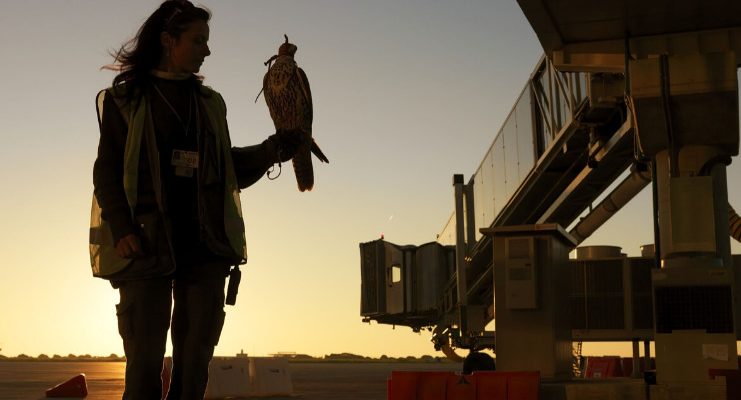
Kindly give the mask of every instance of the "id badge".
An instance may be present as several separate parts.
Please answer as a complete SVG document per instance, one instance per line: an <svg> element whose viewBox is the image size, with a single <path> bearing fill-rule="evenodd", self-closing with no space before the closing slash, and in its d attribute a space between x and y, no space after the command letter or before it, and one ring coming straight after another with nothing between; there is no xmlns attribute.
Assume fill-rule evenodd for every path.
<svg viewBox="0 0 741 400"><path fill-rule="evenodd" d="M194 170L198 168L199 160L198 152L194 151L178 150L173 150L171 164L174 168L175 175L183 177L192 177L194 173Z"/></svg>

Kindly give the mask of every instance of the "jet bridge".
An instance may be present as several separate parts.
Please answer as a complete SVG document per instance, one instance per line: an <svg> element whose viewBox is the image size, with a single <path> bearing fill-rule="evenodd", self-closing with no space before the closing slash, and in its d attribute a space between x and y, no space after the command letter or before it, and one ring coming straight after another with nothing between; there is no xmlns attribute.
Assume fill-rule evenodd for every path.
<svg viewBox="0 0 741 400"><path fill-rule="evenodd" d="M574 340L653 340L656 344L659 383L708 382L708 368L736 369L739 309L735 292L739 275L730 252L726 167L739 152L739 123L737 69L741 61L741 3L729 0L636 1L588 2L580 0L517 0L546 50L475 173L466 181L461 174L453 176L454 210L432 247L439 257L416 258L417 246L396 246L379 240L361 244L362 300L363 319L432 330L435 348L495 349L498 368L506 370L543 365L543 377L568 380L564 343ZM655 231L654 254L629 260L619 253L569 260L565 249L573 249L648 184L652 182L654 219L643 228ZM422 314L414 307L421 292L438 300ZM545 340L552 351L527 354L528 345L540 346ZM387 255L398 250L404 254L396 263ZM434 288L420 283L434 273ZM484 329L496 317L496 333ZM552 272L560 271L572 278L568 281ZM600 195L605 199L594 207Z"/></svg>
<svg viewBox="0 0 741 400"><path fill-rule="evenodd" d="M568 226L616 179L634 164L632 119L622 99L623 81L619 74L562 73L556 70L548 58L542 57L477 169L465 184L462 176L453 177L458 206L438 235L436 243L422 246L399 246L379 240L361 244L362 284L361 315L368 321L407 326L417 330L426 327L435 327L434 341L437 348L447 345L475 349L494 347L494 335L483 329L494 317L492 239L481 233L481 229L499 226L551 223ZM426 270L435 270L435 282L444 284L433 289L439 299L434 311L421 315L411 307ZM448 256L435 258L441 263L422 266L416 252L426 246ZM406 289L405 304L396 304L393 292ZM461 272L455 254L462 254L465 267ZM642 180L632 194L639 192L650 180ZM460 272L465 273L465 285L458 277ZM647 167L639 164L636 170L644 171ZM456 244L464 246L456 253Z"/></svg>

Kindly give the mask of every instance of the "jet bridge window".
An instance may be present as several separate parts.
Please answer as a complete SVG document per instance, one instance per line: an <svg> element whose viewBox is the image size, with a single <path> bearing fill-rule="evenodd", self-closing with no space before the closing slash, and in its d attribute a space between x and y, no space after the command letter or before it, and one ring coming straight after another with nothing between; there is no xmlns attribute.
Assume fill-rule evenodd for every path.
<svg viewBox="0 0 741 400"><path fill-rule="evenodd" d="M399 283L401 280L401 265L397 264L393 264L391 268L391 283Z"/></svg>

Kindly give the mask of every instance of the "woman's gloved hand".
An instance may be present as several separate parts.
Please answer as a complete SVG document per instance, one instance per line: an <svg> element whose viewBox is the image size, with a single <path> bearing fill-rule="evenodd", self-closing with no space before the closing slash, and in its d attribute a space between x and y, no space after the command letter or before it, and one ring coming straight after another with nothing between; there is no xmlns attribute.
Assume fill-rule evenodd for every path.
<svg viewBox="0 0 741 400"><path fill-rule="evenodd" d="M294 130L278 129L275 134L269 136L266 141L269 151L274 152L276 162L285 162L293 158L306 135L299 130Z"/></svg>

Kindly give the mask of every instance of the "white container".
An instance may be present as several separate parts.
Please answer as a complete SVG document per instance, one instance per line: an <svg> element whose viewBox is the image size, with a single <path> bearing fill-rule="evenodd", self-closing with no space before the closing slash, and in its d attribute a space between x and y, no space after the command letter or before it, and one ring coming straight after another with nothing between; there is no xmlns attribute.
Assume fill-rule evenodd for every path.
<svg viewBox="0 0 741 400"><path fill-rule="evenodd" d="M249 359L245 357L231 357L227 358L215 358L210 362L209 369L209 378L205 396L206 399L214 399L230 397L247 397L252 394L250 381L250 373L251 363Z"/></svg>
<svg viewBox="0 0 741 400"><path fill-rule="evenodd" d="M292 381L290 373L288 360L284 358L273 358L251 357L249 360L249 373L253 396L292 396L293 392Z"/></svg>

